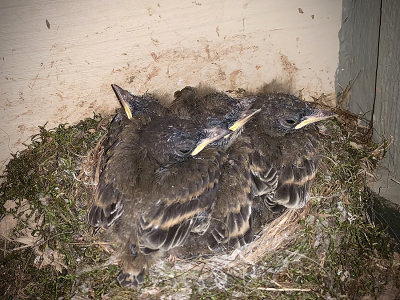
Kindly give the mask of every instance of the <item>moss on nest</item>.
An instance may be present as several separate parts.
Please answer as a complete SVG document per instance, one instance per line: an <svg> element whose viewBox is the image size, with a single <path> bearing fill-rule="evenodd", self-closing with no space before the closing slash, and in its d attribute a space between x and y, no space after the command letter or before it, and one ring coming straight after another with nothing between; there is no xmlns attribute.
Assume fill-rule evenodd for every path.
<svg viewBox="0 0 400 300"><path fill-rule="evenodd" d="M366 187L366 181L383 155L386 145L378 146L372 143L367 128L361 126L357 118L340 112L338 120L327 121L321 127L324 149L321 168L313 188L313 198L305 208L288 216L282 216L279 222L288 226L269 225L260 235L270 235L273 229L285 239L265 242L263 247L256 245L250 252L245 249L216 258L195 258L178 261L173 264L163 262L150 269L150 276L143 287L137 291L121 289L116 282L119 267L109 264L109 254L100 242L96 240L86 222L86 211L91 202L97 163L102 138L107 131L108 120L96 115L73 126L63 124L54 129L40 128L40 133L32 138L32 144L25 150L16 154L7 166L1 187L0 202L0 212L3 219L7 216L15 225L10 232L4 232L1 240L3 252L0 259L0 293L2 299L23 298L67 298L82 296L93 298L120 299L139 296L156 298L172 296L176 298L223 299L239 298L250 299L306 299L375 296L400 290L399 270L400 260L397 245L384 229L370 220L367 209L371 207L372 195ZM255 247L262 250L255 256Z"/></svg>
<svg viewBox="0 0 400 300"><path fill-rule="evenodd" d="M12 299L15 295L30 298L41 294L40 298L52 298L47 296L62 295L67 297L71 295L71 289L74 283L74 271L81 263L96 263L104 254L95 247L85 247L84 243L90 241L89 228L85 221L87 208L92 196L92 184L85 175L93 158L95 146L106 131L106 125L101 116L95 115L94 117L81 122L74 126L62 124L56 128L48 130L44 126L40 128L40 133L32 137L32 143L25 150L14 155L12 160L8 163L1 187L0 216L11 215L18 221L10 236L2 238L3 250L1 265L0 287L5 296ZM11 207L6 210L6 202Z"/></svg>

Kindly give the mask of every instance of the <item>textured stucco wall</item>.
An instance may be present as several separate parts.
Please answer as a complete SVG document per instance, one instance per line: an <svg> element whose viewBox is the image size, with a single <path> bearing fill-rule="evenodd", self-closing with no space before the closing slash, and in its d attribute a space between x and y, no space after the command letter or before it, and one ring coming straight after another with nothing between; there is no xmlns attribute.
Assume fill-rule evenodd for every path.
<svg viewBox="0 0 400 300"><path fill-rule="evenodd" d="M220 89L253 88L276 77L293 80L295 87L307 97L334 94L334 76L338 62L338 33L341 21L341 0L295 0L214 1L208 0L186 1L171 0L167 1L103 0L42 1L2 0L0 6L0 168L4 168L10 153L22 148L22 144L46 122L50 128L61 122L73 123L96 112L109 112L118 105L110 88L110 83L117 83L135 92L155 91L171 94L177 89L202 82L208 83Z"/></svg>

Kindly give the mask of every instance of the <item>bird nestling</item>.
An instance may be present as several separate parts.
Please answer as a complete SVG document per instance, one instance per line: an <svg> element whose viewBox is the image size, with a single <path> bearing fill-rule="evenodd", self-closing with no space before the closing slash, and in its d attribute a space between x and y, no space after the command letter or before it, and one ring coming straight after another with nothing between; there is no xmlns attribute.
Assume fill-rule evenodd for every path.
<svg viewBox="0 0 400 300"><path fill-rule="evenodd" d="M92 226L105 229L105 237L120 245L120 258L122 271L117 278L121 285L127 287L137 286L143 282L146 268L163 252L182 245L190 232L201 232L208 228L208 217L213 209L221 173L221 167L225 161L225 150L231 139L237 138L227 127L234 126L235 131L249 120L249 114L244 113L244 118L238 119L221 117L220 122L215 121L214 126L194 120L181 118L160 105L155 98L135 96L113 84L114 90L126 113L118 113L111 123L105 146L100 168L100 174L94 201L88 213L88 221Z"/></svg>
<svg viewBox="0 0 400 300"><path fill-rule="evenodd" d="M316 175L319 159L319 136L315 123L335 116L333 113L312 107L307 103L291 95L275 93L270 95L258 96L252 107L261 108L261 112L247 125L245 136L249 136L254 151L252 155L251 164L254 185L253 190L254 196L262 196L265 202L272 206L276 204L282 205L288 208L302 208L309 198L310 183Z"/></svg>
<svg viewBox="0 0 400 300"><path fill-rule="evenodd" d="M265 95L256 95L243 98L233 98L221 93L208 89L204 90L191 87L187 87L175 93L176 98L171 106L176 111L184 112L202 120L217 119L221 115L225 115L230 111L234 111L239 107L245 106L247 110L260 111L246 125L242 134L227 151L227 160L222 167L222 173L219 187L217 193L217 200L212 215L213 222L209 232L209 240L213 248L215 244L238 246L249 240L249 233L254 222L259 225L264 224L259 218L265 215L265 210L278 205L290 208L302 208L309 198L310 185L316 173L319 159L318 140L318 132L313 123L335 116L332 113L315 108L294 96L280 93L273 93Z"/></svg>

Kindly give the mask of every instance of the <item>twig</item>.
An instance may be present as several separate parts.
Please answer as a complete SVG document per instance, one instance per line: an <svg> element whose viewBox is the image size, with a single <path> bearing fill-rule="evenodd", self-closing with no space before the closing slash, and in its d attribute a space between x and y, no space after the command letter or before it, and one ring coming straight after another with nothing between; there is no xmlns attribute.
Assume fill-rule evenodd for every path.
<svg viewBox="0 0 400 300"><path fill-rule="evenodd" d="M392 176L391 180L396 183L400 185L400 182L394 178Z"/></svg>
<svg viewBox="0 0 400 300"><path fill-rule="evenodd" d="M336 193L332 194L328 196L324 196L320 195L322 196L318 195L312 196L309 198L310 200L315 199L331 199L337 197L341 196L340 195L340 193Z"/></svg>
<svg viewBox="0 0 400 300"><path fill-rule="evenodd" d="M85 243L77 242L72 242L67 244L72 245L80 245L85 247L89 246L98 245L116 245L114 246L118 245L118 243L108 242L89 242Z"/></svg>
<svg viewBox="0 0 400 300"><path fill-rule="evenodd" d="M198 264L196 264L187 270L179 274L174 276L175 277L164 279L166 280L162 280L165 281L172 280L182 276L188 273L196 268L200 265L202 264L200 263Z"/></svg>
<svg viewBox="0 0 400 300"><path fill-rule="evenodd" d="M40 246L41 244L39 245L26 245L14 248L9 251L16 251L31 247L33 247Z"/></svg>
<svg viewBox="0 0 400 300"><path fill-rule="evenodd" d="M336 166L339 164L336 162L331 158L327 156L322 155L321 157L325 158L329 160Z"/></svg>
<svg viewBox="0 0 400 300"><path fill-rule="evenodd" d="M271 291L288 292L308 292L312 291L311 289L307 289L293 288L267 288L259 287L256 289L266 291Z"/></svg>
<svg viewBox="0 0 400 300"><path fill-rule="evenodd" d="M282 288L282 285L277 282L273 280L270 280L271 282L272 283L279 287L280 288Z"/></svg>
<svg viewBox="0 0 400 300"><path fill-rule="evenodd" d="M6 257L6 253L8 252L7 248L7 244L8 238L5 237L4 242L3 252L3 256Z"/></svg>
<svg viewBox="0 0 400 300"><path fill-rule="evenodd" d="M40 240L37 241L30 245L25 245L11 249L10 251L17 251L23 249L33 247L31 248L39 247L42 245L43 245L52 239L57 237L61 235L74 233L72 232L67 232L65 233L59 233L54 235L50 237L45 240L40 239ZM20 243L22 242L14 241Z"/></svg>
<svg viewBox="0 0 400 300"><path fill-rule="evenodd" d="M319 262L303 254L299 253L296 251L294 252L289 250L285 250L285 252L289 253L292 256L296 256L296 255L303 258L307 259L312 262L316 264L316 265L320 267L321 270L325 272L325 274L329 274L328 273L323 267L321 267Z"/></svg>

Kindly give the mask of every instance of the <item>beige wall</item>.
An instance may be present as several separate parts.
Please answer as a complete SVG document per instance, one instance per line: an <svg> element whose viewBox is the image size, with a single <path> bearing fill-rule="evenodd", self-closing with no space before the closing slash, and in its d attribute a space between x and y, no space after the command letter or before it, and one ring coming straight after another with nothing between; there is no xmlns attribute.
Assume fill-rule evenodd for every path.
<svg viewBox="0 0 400 300"><path fill-rule="evenodd" d="M216 1L210 0L182 1L178 0L160 1L117 0L111 1L48 1L2 0L0 6L0 167L3 168L9 154L23 148L21 143L29 140L29 136L37 132L37 125L43 125L47 120L49 129L61 122L73 123L96 112L109 112L118 105L110 88L110 83L116 83L137 93L152 91L172 93L183 86L205 82L224 90L240 88L251 89L276 77L293 78L296 90L303 89L303 96L318 96L322 93L334 94L334 76L338 61L338 35L341 19L341 0L292 0Z"/></svg>

